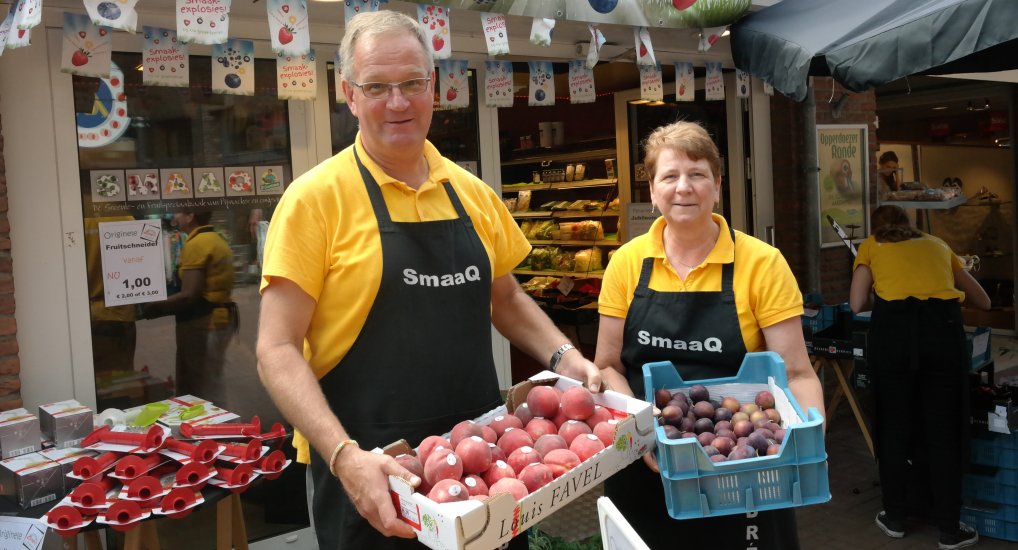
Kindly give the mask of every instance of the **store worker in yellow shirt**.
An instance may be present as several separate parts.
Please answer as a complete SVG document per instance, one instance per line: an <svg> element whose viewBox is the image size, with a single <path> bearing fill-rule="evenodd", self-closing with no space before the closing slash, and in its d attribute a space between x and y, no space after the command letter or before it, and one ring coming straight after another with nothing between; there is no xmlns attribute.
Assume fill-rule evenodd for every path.
<svg viewBox="0 0 1018 550"><path fill-rule="evenodd" d="M431 123L435 81L432 54L426 35L414 19L385 10L356 15L347 26L341 47L343 93L360 129L354 144L297 178L284 194L271 219L264 254L258 352L260 377L282 413L301 432L299 458L309 460L314 486L312 509L320 549L419 548L413 529L397 517L388 489L388 474L421 482L389 457L369 450L404 438L415 446L427 435L445 433L459 421L476 417L502 404L492 354L491 325L531 356L596 389L601 384L598 369L577 351L517 283L510 271L528 255L530 246L495 191L439 153L426 138ZM514 547L527 548L525 535L513 541Z"/></svg>
<svg viewBox="0 0 1018 550"><path fill-rule="evenodd" d="M173 223L187 236L180 253L177 274L181 290L163 301L146 304L142 307L143 318L151 319L167 315L176 315L176 366L175 391L177 395L194 395L229 409L223 377L226 350L236 332L238 318L235 304L231 300L234 278L232 250L224 238L218 234L210 223L212 212L183 211L174 214Z"/></svg>
<svg viewBox="0 0 1018 550"><path fill-rule="evenodd" d="M969 364L960 304L988 310L991 300L978 282L962 268L962 262L942 239L915 230L903 208L887 205L877 208L872 215L873 234L859 245L851 286L850 305L855 313L870 308L871 290L875 295L867 344L876 395L876 448L884 509L874 519L879 529L892 538L905 537L909 482L909 459L928 465L927 486L932 496L931 510L940 532L939 549L948 550L974 545L979 537L973 528L960 523L961 486L968 420L967 401Z"/></svg>
<svg viewBox="0 0 1018 550"><path fill-rule="evenodd" d="M662 213L647 232L620 247L607 266L599 299L600 324L595 362L601 369L607 388L652 401L654 396L645 396L642 367L647 362L672 361L684 381L736 376L747 351L776 351L785 361L789 387L804 411L811 406L823 412L822 389L807 356L801 326L803 299L788 265L778 250L752 237L731 229L723 217L713 213L721 191L721 161L718 149L706 131L695 123L677 122L654 130L645 143L645 165L649 176L652 205ZM605 492L651 548L703 547L795 550L798 544L794 512L790 509L696 520L674 520L668 515L660 478L652 452L606 481ZM688 342L685 348L655 346L661 340Z"/></svg>

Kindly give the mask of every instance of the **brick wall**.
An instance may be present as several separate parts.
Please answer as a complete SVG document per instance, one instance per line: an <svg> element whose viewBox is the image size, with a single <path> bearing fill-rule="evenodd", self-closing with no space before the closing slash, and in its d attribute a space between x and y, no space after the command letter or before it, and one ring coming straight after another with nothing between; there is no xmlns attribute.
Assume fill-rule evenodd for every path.
<svg viewBox="0 0 1018 550"><path fill-rule="evenodd" d="M22 406L20 377L20 362L18 357L17 328L15 314L14 285L11 253L10 226L8 215L7 185L3 149L4 142L2 120L0 120L0 410L8 410Z"/></svg>
<svg viewBox="0 0 1018 550"><path fill-rule="evenodd" d="M773 170L775 201L776 244L788 261L804 292L820 291L828 304L847 301L851 277L852 255L845 246L822 249L819 254L819 288L806 288L810 266L806 265L806 251L817 243L804 242L806 224L817 223L815 219L807 219L810 211L801 198L806 195L807 175L803 162L804 140L802 119L806 115L803 105L777 93L771 100ZM834 99L839 99L846 90L829 78L814 78L815 119L817 124L866 124L868 128L870 207L874 204L876 173L875 153L877 148L874 122L877 106L874 92L850 93L837 119L832 115L831 90L835 86Z"/></svg>

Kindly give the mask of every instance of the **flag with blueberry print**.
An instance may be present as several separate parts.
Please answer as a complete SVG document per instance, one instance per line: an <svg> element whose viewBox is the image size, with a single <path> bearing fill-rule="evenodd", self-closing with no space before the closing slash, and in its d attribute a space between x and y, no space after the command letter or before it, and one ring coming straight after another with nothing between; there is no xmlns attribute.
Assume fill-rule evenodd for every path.
<svg viewBox="0 0 1018 550"><path fill-rule="evenodd" d="M554 105L555 101L555 87L552 61L529 61L529 83L528 106L547 106Z"/></svg>
<svg viewBox="0 0 1018 550"><path fill-rule="evenodd" d="M92 22L98 27L107 27L132 33L136 31L138 15L135 6L138 0L84 0L83 4Z"/></svg>
<svg viewBox="0 0 1018 550"><path fill-rule="evenodd" d="M254 95L254 65L253 42L248 40L228 39L226 43L214 45L212 49L212 89L214 93L238 95Z"/></svg>

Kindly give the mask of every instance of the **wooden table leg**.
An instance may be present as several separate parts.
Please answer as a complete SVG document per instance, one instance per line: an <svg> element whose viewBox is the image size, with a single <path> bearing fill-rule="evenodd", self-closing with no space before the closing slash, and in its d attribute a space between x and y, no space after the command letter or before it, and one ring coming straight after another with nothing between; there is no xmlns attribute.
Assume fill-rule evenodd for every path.
<svg viewBox="0 0 1018 550"><path fill-rule="evenodd" d="M840 366L840 362L835 362L833 366L837 377L855 417L871 454L871 456L875 456L874 448L870 433L867 427L860 408L849 386Z"/></svg>
<svg viewBox="0 0 1018 550"><path fill-rule="evenodd" d="M129 530L125 533L124 550L142 550L142 538L140 525Z"/></svg>
<svg viewBox="0 0 1018 550"><path fill-rule="evenodd" d="M101 541L100 532L96 530L84 532L85 550L103 550L103 546Z"/></svg>
<svg viewBox="0 0 1018 550"><path fill-rule="evenodd" d="M221 500L217 503L216 522L216 546L217 550L231 550L233 546L231 541L233 532L232 523L232 502L230 496Z"/></svg>
<svg viewBox="0 0 1018 550"><path fill-rule="evenodd" d="M232 523L232 539L235 550L248 550L248 544L246 534L246 528L239 494L231 494L230 499L231 503Z"/></svg>
<svg viewBox="0 0 1018 550"><path fill-rule="evenodd" d="M161 550L156 523L153 519L142 523L139 527L142 545L148 550Z"/></svg>

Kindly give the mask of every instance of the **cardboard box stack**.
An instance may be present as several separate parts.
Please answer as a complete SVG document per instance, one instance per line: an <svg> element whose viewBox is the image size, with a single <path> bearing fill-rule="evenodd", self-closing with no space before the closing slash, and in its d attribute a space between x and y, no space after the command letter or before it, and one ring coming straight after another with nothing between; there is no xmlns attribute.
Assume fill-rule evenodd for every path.
<svg viewBox="0 0 1018 550"><path fill-rule="evenodd" d="M39 453L35 452L0 461L0 494L11 498L23 508L29 508L56 500L62 496L63 484L62 467Z"/></svg>
<svg viewBox="0 0 1018 550"><path fill-rule="evenodd" d="M9 458L38 451L41 447L40 419L23 408L18 408L0 413L0 458Z"/></svg>
<svg viewBox="0 0 1018 550"><path fill-rule="evenodd" d="M43 435L52 442L56 448L64 448L77 447L83 439L93 431L93 411L74 399L39 406L39 421Z"/></svg>

